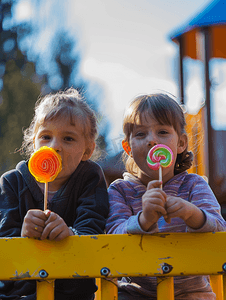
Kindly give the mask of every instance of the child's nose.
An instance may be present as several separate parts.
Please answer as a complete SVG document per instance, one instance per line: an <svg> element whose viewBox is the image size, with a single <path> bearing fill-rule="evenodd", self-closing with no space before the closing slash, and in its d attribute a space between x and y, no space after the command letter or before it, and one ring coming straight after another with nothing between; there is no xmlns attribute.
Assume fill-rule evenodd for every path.
<svg viewBox="0 0 226 300"><path fill-rule="evenodd" d="M61 151L61 146L60 142L56 139L52 139L50 147L52 148L57 152Z"/></svg>
<svg viewBox="0 0 226 300"><path fill-rule="evenodd" d="M152 148L154 146L158 144L157 137L153 134L149 134L148 137L147 144L148 142L148 147Z"/></svg>

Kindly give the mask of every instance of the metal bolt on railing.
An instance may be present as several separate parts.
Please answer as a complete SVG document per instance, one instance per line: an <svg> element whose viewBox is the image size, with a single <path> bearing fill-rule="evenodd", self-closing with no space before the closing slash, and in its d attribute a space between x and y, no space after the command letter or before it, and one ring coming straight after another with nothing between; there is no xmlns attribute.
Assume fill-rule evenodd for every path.
<svg viewBox="0 0 226 300"><path fill-rule="evenodd" d="M44 278L48 277L48 273L44 270L40 270L39 272L39 276L42 278Z"/></svg>
<svg viewBox="0 0 226 300"><path fill-rule="evenodd" d="M104 276L108 276L110 273L110 269L106 267L104 267L100 270L100 274Z"/></svg>
<svg viewBox="0 0 226 300"><path fill-rule="evenodd" d="M163 267L162 265L162 270L164 274L170 273L172 271L173 267L170 265L166 263L164 263Z"/></svg>

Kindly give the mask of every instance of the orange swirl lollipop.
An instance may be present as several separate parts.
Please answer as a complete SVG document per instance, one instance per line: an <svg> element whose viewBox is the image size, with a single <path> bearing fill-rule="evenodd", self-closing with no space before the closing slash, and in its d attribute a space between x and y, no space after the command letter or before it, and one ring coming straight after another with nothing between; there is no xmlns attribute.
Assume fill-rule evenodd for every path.
<svg viewBox="0 0 226 300"><path fill-rule="evenodd" d="M52 148L46 147L48 146L43 146L32 155L28 163L28 167L30 172L35 178L38 182L45 183L45 188L44 207L44 211L47 207L47 200L48 186L48 182L50 182L54 180L58 175L62 169L62 160L60 155Z"/></svg>

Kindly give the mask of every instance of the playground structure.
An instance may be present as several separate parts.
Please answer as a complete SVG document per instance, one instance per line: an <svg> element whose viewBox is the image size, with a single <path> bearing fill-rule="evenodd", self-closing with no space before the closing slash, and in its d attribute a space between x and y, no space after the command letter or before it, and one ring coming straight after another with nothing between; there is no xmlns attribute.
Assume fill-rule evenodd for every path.
<svg viewBox="0 0 226 300"><path fill-rule="evenodd" d="M224 0L213 0L210 4L187 23L181 26L170 35L171 40L177 44L179 48L179 82L180 98L183 105L186 101L185 71L184 62L186 58L202 61L204 69L203 79L205 90L205 100L204 107L199 109L203 111L194 117L188 116L188 130L193 144L190 144L192 151L195 144L195 161L199 167L203 162L205 167L192 169L192 171L202 176L204 175L208 177L209 184L215 193L218 199L220 198L222 202L226 195L225 174L219 174L218 168L225 173L226 165L223 161L224 169L218 165L222 162L217 161L217 148L219 148L219 144L216 144L217 136L220 133L212 129L211 116L214 98L211 90L213 83L210 67L210 63L212 59L226 59L226 47L224 42L226 35L226 14L225 16L226 4ZM194 126L200 130L201 125L203 138L201 141L199 133L198 139L195 138L196 131L193 131ZM220 140L221 151L225 153L226 149L225 147L226 143L224 140ZM221 135L226 138L226 134ZM202 155L198 157L198 152ZM222 187L220 190L220 184Z"/></svg>
<svg viewBox="0 0 226 300"><path fill-rule="evenodd" d="M170 34L170 39L179 46L179 55L178 59L179 63L178 75L179 79L179 87L181 103L186 106L186 75L185 61L188 58L194 61L200 61L204 70L202 79L204 88L204 101L197 114L186 113L187 129L189 140L189 149L194 153L194 162L192 167L189 172L198 174L205 177L215 194L222 208L222 213L226 219L226 166L224 153L226 153L226 130L214 130L211 123L211 115L214 98L211 88L215 83L212 77L210 66L212 59L226 59L226 48L225 44L226 30L226 3L222 0L213 0L205 9L199 13L187 23ZM110 160L102 164L108 183L121 176L124 171L121 160L121 152Z"/></svg>
<svg viewBox="0 0 226 300"><path fill-rule="evenodd" d="M173 278L177 276L200 275L210 275L212 287L217 296L217 300L224 300L226 293L226 260L225 256L226 240L226 233L221 232L217 233L160 233L149 235L109 235L87 236L75 236L69 237L60 242L42 241L26 238L0 238L0 251L0 280L37 280L37 300L54 300L54 280L61 278L77 279L90 277L97 278L99 290L96 294L96 300L118 300L117 287L109 279L125 276L153 276L158 278L157 300L174 300Z"/></svg>

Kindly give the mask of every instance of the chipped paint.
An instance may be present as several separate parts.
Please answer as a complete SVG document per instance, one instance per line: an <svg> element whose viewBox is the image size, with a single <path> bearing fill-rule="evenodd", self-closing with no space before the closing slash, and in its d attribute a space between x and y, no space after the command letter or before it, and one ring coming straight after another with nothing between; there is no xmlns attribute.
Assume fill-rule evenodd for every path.
<svg viewBox="0 0 226 300"><path fill-rule="evenodd" d="M157 258L160 260L165 259L169 259L174 257L165 257L163 258Z"/></svg>
<svg viewBox="0 0 226 300"><path fill-rule="evenodd" d="M91 236L91 240L92 239L98 240L98 237L96 236Z"/></svg>
<svg viewBox="0 0 226 300"><path fill-rule="evenodd" d="M119 272L116 270L116 274L117 273L122 276L127 276L128 274L127 273L123 273Z"/></svg>
<svg viewBox="0 0 226 300"><path fill-rule="evenodd" d="M134 274L136 278L137 277L143 277L143 276L147 277L147 274L143 274L139 272Z"/></svg>
<svg viewBox="0 0 226 300"><path fill-rule="evenodd" d="M161 268L157 268L158 273L154 273L155 275L159 274L163 274L162 266Z"/></svg>
<svg viewBox="0 0 226 300"><path fill-rule="evenodd" d="M139 246L143 252L142 240L143 242L143 235L141 235Z"/></svg>
<svg viewBox="0 0 226 300"><path fill-rule="evenodd" d="M162 238L166 238L166 237L171 235L169 234L164 234L160 233L162 234L158 233L153 233L152 236L154 236Z"/></svg>
<svg viewBox="0 0 226 300"><path fill-rule="evenodd" d="M87 275L85 276L77 275L72 275L73 278L91 278Z"/></svg>
<svg viewBox="0 0 226 300"><path fill-rule="evenodd" d="M31 277L29 273L29 271L25 272L26 273L21 272L19 275L17 271L16 270L14 277L10 277L10 279L19 279L30 278Z"/></svg>
<svg viewBox="0 0 226 300"><path fill-rule="evenodd" d="M74 277L78 278L76 277L81 277L81 275L80 275L76 272L74 273L77 275L72 275L72 277L76 278Z"/></svg>

